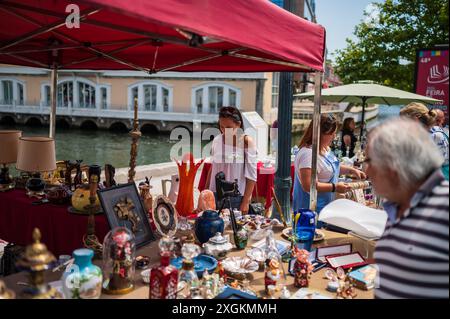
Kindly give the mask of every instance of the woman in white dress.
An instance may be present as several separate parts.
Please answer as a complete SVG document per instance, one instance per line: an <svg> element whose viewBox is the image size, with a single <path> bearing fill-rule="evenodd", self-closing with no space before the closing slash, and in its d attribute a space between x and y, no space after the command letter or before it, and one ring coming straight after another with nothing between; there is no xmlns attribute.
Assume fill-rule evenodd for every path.
<svg viewBox="0 0 450 319"><path fill-rule="evenodd" d="M215 177L217 173L223 172L225 176L225 180L231 182L237 181L238 190L243 195L232 199L232 208L238 209L244 214L248 212L257 178L257 153L255 144L253 140L250 136L244 134L243 121L240 111L234 107L222 107L219 112L219 126L221 133L215 137L212 143L211 154L211 161L212 167L207 176L206 187L215 193L217 193Z"/></svg>

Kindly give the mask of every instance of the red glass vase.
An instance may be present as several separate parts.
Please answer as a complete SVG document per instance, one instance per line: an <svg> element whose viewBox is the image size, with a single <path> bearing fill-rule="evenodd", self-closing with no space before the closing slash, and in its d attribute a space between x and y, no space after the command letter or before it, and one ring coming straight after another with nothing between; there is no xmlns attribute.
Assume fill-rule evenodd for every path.
<svg viewBox="0 0 450 319"><path fill-rule="evenodd" d="M199 168L202 164L204 160L200 160L198 163L194 163L194 158L191 153L187 153L183 158L181 162L176 162L178 167L179 177L180 178L178 195L176 205L177 212L180 216L187 217L191 216L194 212L194 182L196 174Z"/></svg>

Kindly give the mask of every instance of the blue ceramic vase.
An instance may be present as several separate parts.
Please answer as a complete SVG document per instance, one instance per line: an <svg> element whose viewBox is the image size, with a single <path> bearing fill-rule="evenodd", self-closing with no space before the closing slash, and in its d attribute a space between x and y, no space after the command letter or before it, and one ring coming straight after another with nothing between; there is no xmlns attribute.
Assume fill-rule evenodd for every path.
<svg viewBox="0 0 450 319"><path fill-rule="evenodd" d="M94 253L91 249L78 249L73 252L74 262L71 266L67 268L62 277L62 283L64 295L66 299L97 299L100 297L102 289L102 272L100 268L91 263Z"/></svg>
<svg viewBox="0 0 450 319"><path fill-rule="evenodd" d="M197 218L195 225L195 233L197 238L200 243L205 243L218 232L223 233L224 229L224 222L217 212L213 210L205 210L201 217Z"/></svg>

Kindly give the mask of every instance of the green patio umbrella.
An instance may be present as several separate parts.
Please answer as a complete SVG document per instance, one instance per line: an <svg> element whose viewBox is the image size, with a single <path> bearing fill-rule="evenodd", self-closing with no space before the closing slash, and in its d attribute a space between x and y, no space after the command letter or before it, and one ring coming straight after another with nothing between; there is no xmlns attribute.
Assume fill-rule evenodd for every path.
<svg viewBox="0 0 450 319"><path fill-rule="evenodd" d="M412 102L421 102L427 104L433 104L443 102L440 100L434 99L429 97L416 94L405 91L384 86L371 81L359 81L359 82L351 84L339 86L322 90L321 95L321 99L331 102L342 102L357 103L362 105L362 118L361 123L364 124L365 108L367 104L376 104L399 105L406 104ZM314 91L308 92L294 95L294 97L308 99L314 99ZM360 134L360 141L363 134L363 125Z"/></svg>

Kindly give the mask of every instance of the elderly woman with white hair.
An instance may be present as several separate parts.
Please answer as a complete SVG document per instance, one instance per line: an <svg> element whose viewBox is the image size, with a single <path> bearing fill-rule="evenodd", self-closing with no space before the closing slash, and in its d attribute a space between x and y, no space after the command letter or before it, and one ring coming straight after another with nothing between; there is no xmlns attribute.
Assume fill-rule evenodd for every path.
<svg viewBox="0 0 450 319"><path fill-rule="evenodd" d="M449 298L449 183L445 180L440 168L444 160L438 148L429 137L429 132L421 125L407 118L397 118L385 122L375 128L369 133L364 168L373 185L375 192L386 199L384 206L389 218L385 232L377 243L374 256L379 269L380 278L378 287L375 291L375 298Z"/></svg>

